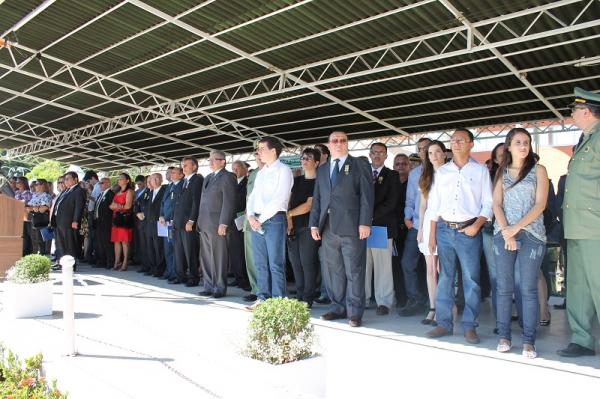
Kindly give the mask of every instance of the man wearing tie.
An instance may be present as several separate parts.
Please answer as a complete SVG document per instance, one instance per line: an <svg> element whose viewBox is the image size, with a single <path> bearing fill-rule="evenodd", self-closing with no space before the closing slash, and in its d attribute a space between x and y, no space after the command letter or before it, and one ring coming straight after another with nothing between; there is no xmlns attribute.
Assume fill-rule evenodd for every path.
<svg viewBox="0 0 600 399"><path fill-rule="evenodd" d="M109 269L114 265L114 250L113 245L110 239L111 237L112 220L113 212L109 207L112 202L115 193L111 190L110 179L106 177L99 181L101 194L95 203L93 214L95 234L96 267L101 267Z"/></svg>
<svg viewBox="0 0 600 399"><path fill-rule="evenodd" d="M76 258L80 251L78 237L78 231L83 214L86 197L85 193L79 184L76 172L68 172L64 175L64 179L66 188L57 201L53 209L53 213L52 222L55 227L57 248L61 256L70 255Z"/></svg>
<svg viewBox="0 0 600 399"><path fill-rule="evenodd" d="M335 131L329 136L330 161L318 168L310 217L311 234L314 240L323 240L323 259L325 263L325 278L329 296L332 302L330 311L320 316L324 320L333 320L350 316L349 324L353 327L360 327L365 306L365 284L366 240L370 234L373 215L374 191L372 176L368 162L348 155L348 136L342 131Z"/></svg>
<svg viewBox="0 0 600 399"><path fill-rule="evenodd" d="M234 205L236 189L236 178L234 174L225 170L226 162L225 153L218 150L212 150L208 159L209 166L212 171L205 179L200 202L196 227L200 236L200 260L203 272L204 289L199 295L220 298L226 295L229 260L227 241L227 236L232 228L234 216Z"/></svg>
<svg viewBox="0 0 600 399"><path fill-rule="evenodd" d="M237 229L234 222L232 230L228 236L230 254L231 252L230 261L231 269L235 277L234 283L239 287L247 291L251 290L246 267L246 263L244 249L244 235L243 231ZM237 160L232 163L232 171L236 176L236 189L234 205L234 218L244 213L246 207L247 185L248 180L247 175L248 170L244 162Z"/></svg>
<svg viewBox="0 0 600 399"><path fill-rule="evenodd" d="M158 237L158 232L157 223L159 219L162 200L166 189L162 184L162 175L159 173L155 173L148 177L151 189L147 205L147 209L145 213L146 245L149 270L148 274L159 278L164 272L165 268L164 245L162 241L162 237Z"/></svg>
<svg viewBox="0 0 600 399"><path fill-rule="evenodd" d="M136 243L136 253L137 259L141 264L141 268L136 272L149 274L151 259L149 259L152 250L148 246L148 239L146 225L146 219L150 197L150 193L152 189L151 184L148 180L148 178L144 178L144 188L138 195L136 190L136 198L133 205L134 213L136 215L134 236L137 236L138 240Z"/></svg>
<svg viewBox="0 0 600 399"><path fill-rule="evenodd" d="M202 175L197 174L198 162L195 157L184 157L182 161L182 168L185 176L181 184L183 184L181 194L175 199L173 219L173 237L175 257L175 270L176 278L168 283L173 284L178 284L185 283L186 286L193 287L198 286L200 277L199 274L199 248L198 235L194 228L198 217L198 212L202 191L203 179Z"/></svg>
<svg viewBox="0 0 600 399"><path fill-rule="evenodd" d="M169 232L167 237L163 237L164 251L166 266L166 271L160 279L173 280L176 278L175 271L175 266L172 225L175 199L180 195L182 184L180 183L183 178L183 170L179 167L170 167L167 170L168 181L170 178L170 183L168 184L162 201L159 220L162 225L166 226Z"/></svg>

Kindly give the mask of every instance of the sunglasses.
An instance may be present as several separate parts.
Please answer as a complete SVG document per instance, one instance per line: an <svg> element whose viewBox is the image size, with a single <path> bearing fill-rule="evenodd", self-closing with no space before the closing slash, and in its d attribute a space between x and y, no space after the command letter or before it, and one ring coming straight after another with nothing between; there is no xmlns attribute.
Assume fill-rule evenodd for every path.
<svg viewBox="0 0 600 399"><path fill-rule="evenodd" d="M330 143L335 144L342 143L340 144L346 143L349 141L345 138L341 138L339 139L332 139L331 138Z"/></svg>
<svg viewBox="0 0 600 399"><path fill-rule="evenodd" d="M311 157L307 156L302 156L301 159L303 161L313 161L315 160Z"/></svg>

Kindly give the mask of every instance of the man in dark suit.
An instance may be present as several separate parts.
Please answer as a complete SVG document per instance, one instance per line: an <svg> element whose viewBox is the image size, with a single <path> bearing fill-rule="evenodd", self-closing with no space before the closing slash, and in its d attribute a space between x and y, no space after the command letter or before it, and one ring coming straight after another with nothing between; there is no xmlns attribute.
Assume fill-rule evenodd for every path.
<svg viewBox="0 0 600 399"><path fill-rule="evenodd" d="M135 242L135 252L137 261L141 263L141 268L136 272L143 273L149 273L151 260L149 257L151 252L147 245L148 241L145 218L146 218L148 209L147 209L150 197L150 187L148 186L147 177L144 180L144 187L139 194L139 196L136 190L136 197L133 204L133 210L136 217L135 222L134 238Z"/></svg>
<svg viewBox="0 0 600 399"><path fill-rule="evenodd" d="M400 261L404 248L404 244L408 230L404 222L404 212L406 199L408 178L410 170L410 163L409 158L406 154L400 153L394 157L393 169L398 173L399 181L399 197L396 209L396 214L398 229L398 235L395 240L396 252L392 258L394 286L397 306L400 308L405 306L407 299L403 274Z"/></svg>
<svg viewBox="0 0 600 399"><path fill-rule="evenodd" d="M225 296L227 287L227 277L229 262L229 256L227 242L227 236L233 227L235 194L236 190L236 178L234 174L225 170L226 160L224 151L212 150L208 160L212 173L205 177L201 196L196 227L200 236L200 259L203 272L204 289L199 295L217 298Z"/></svg>
<svg viewBox="0 0 600 399"><path fill-rule="evenodd" d="M174 212L174 206L176 199L180 194L182 185L181 181L184 177L182 167L172 167L167 169L167 176L170 182L167 186L161 205L159 221L169 229L169 236L163 238L166 269L165 273L159 278L167 280L175 279L175 264L174 253L172 224Z"/></svg>
<svg viewBox="0 0 600 399"><path fill-rule="evenodd" d="M109 207L114 197L114 193L111 189L110 179L106 177L99 181L101 193L94 206L93 216L95 233L95 239L96 267L103 267L108 269L114 266L114 249L111 240L112 218L113 213Z"/></svg>
<svg viewBox="0 0 600 399"><path fill-rule="evenodd" d="M162 200L165 192L166 187L162 185L162 175L159 173L155 173L149 176L148 180L150 188L149 197L146 208L145 217L145 228L147 257L149 270L146 274L160 277L164 273L165 267L164 246L162 238L158 236L157 224L159 219Z"/></svg>
<svg viewBox="0 0 600 399"><path fill-rule="evenodd" d="M330 311L320 317L326 321L350 316L349 326L356 327L361 326L365 303L365 284L366 240L370 234L373 214L374 190L369 163L348 154L348 137L344 132L336 131L329 136L330 161L318 168L310 217L311 232L313 239L323 241L325 268L325 278L329 296L332 302Z"/></svg>
<svg viewBox="0 0 600 399"><path fill-rule="evenodd" d="M387 146L382 143L373 143L370 148L369 156L371 160L371 165L374 188L373 226L377 226L386 228L388 241L386 248L367 248L366 279L365 284L367 302L371 296L371 284L374 273L374 287L377 306L376 315L387 315L394 301L394 291L392 266L393 241L398 235L398 225L396 215L396 207L399 200L399 178L396 172L384 166L384 162L387 158Z"/></svg>
<svg viewBox="0 0 600 399"><path fill-rule="evenodd" d="M192 157L184 157L182 161L182 166L185 177L182 182L181 195L175 199L173 221L173 235L175 258L175 269L176 277L168 283L175 284L185 283L187 287L198 286L200 277L199 274L199 248L198 235L194 228L198 217L198 212L202 191L203 179L202 175L197 174L198 166L198 162L196 158Z"/></svg>
<svg viewBox="0 0 600 399"><path fill-rule="evenodd" d="M234 284L245 290L250 291L250 285L246 267L244 244L244 234L242 230L238 230L234 223L228 236L229 242L229 251L231 255L229 259L232 273L233 271L235 278ZM247 174L248 170L244 162L237 160L232 163L232 171L236 175L237 181L234 208L234 218L244 213L246 208L247 186L248 179Z"/></svg>
<svg viewBox="0 0 600 399"><path fill-rule="evenodd" d="M76 258L79 256L81 248L79 247L78 232L83 214L86 198L86 194L79 184L78 177L75 172L66 172L64 178L66 188L57 201L53 209L52 222L55 228L57 248L61 256L70 255Z"/></svg>

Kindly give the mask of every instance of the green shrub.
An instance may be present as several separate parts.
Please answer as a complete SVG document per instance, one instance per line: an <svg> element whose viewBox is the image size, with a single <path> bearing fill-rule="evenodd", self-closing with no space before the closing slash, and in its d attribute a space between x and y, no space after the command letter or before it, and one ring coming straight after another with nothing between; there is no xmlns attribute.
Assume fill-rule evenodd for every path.
<svg viewBox="0 0 600 399"><path fill-rule="evenodd" d="M45 256L36 254L32 254L24 257L17 261L13 267L8 270L7 276L9 281L18 284L27 284L44 282L50 280L51 261Z"/></svg>
<svg viewBox="0 0 600 399"><path fill-rule="evenodd" d="M38 354L22 361L9 350L8 350L0 343L0 398L7 399L66 399L67 395L59 391L56 386L56 381L54 380L49 384L41 374L42 359L42 355Z"/></svg>
<svg viewBox="0 0 600 399"><path fill-rule="evenodd" d="M248 340L245 353L252 358L274 364L281 364L303 359L310 357L313 353L312 347L315 340L313 327L310 322L310 313L305 303L285 298L271 298L262 303L254 310L253 317L250 323Z"/></svg>

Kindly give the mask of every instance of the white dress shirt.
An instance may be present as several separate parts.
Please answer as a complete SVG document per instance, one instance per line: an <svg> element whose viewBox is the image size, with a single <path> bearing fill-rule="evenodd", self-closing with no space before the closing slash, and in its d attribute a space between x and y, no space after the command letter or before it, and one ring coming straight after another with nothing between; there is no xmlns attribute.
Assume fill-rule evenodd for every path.
<svg viewBox="0 0 600 399"><path fill-rule="evenodd" d="M247 203L247 215L259 215L258 220L262 223L274 216L279 211L287 212L288 208L288 204L293 184L293 175L291 169L282 163L277 159L271 166L266 165L258 171L255 182Z"/></svg>
<svg viewBox="0 0 600 399"><path fill-rule="evenodd" d="M90 212L94 211L96 202L102 194L101 185L102 184L98 181L94 186L90 195L89 201L88 204L88 212Z"/></svg>
<svg viewBox="0 0 600 399"><path fill-rule="evenodd" d="M335 159L339 159L338 167L338 171L341 171L342 166L345 162L348 156L347 154L343 156L338 158L333 159L332 157L330 164L330 176L332 175L333 169L335 165Z"/></svg>
<svg viewBox="0 0 600 399"><path fill-rule="evenodd" d="M491 220L492 216L492 189L490 175L487 168L470 158L466 165L459 169L457 165L452 161L440 167L434 176L434 182L429 195L428 206L432 221L438 221L439 217L450 222L463 222L481 216Z"/></svg>

